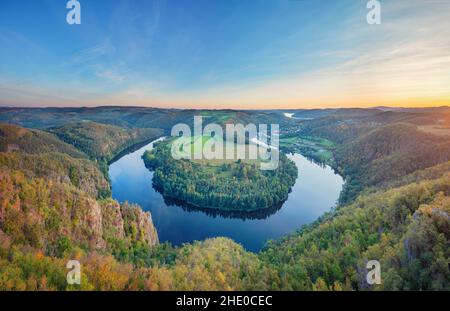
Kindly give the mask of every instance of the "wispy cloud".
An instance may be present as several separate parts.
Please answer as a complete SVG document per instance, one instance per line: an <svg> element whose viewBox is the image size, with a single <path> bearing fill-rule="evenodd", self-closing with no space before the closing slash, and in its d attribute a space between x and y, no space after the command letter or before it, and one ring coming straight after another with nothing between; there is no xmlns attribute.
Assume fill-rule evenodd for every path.
<svg viewBox="0 0 450 311"><path fill-rule="evenodd" d="M94 73L98 78L105 79L111 81L115 83L121 83L125 81L130 71L125 69L111 68L105 68L103 65L99 64L94 64L96 65L92 65L92 70L93 68Z"/></svg>
<svg viewBox="0 0 450 311"><path fill-rule="evenodd" d="M64 63L63 66L74 68L74 73L80 75L88 73L94 77L99 78L99 82L103 81L112 82L116 84L120 84L126 80L131 72L123 61L116 63L115 60L116 58L114 54L116 50L110 39L109 38L96 45L89 47L78 52L73 55L72 56L69 61Z"/></svg>
<svg viewBox="0 0 450 311"><path fill-rule="evenodd" d="M73 55L70 60L72 64L83 64L92 62L98 60L99 58L103 58L109 55L115 51L114 47L111 43L110 39L105 39L104 41L96 45L89 47L78 52Z"/></svg>

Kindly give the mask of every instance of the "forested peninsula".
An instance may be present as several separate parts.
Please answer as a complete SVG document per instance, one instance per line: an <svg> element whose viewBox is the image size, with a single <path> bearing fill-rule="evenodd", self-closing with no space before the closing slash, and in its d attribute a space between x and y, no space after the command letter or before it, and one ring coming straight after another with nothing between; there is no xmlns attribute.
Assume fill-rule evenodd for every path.
<svg viewBox="0 0 450 311"><path fill-rule="evenodd" d="M296 180L298 173L294 162L288 159L285 154L280 154L280 160L277 170L261 170L258 164L259 160L249 161L240 159L231 161L223 160L210 160L194 161L186 159L175 160L171 154L171 140L160 142L153 150L144 152L143 159L147 168L154 170L153 183L164 196L177 199L198 207L230 211L252 211L269 208L287 199L289 193Z"/></svg>

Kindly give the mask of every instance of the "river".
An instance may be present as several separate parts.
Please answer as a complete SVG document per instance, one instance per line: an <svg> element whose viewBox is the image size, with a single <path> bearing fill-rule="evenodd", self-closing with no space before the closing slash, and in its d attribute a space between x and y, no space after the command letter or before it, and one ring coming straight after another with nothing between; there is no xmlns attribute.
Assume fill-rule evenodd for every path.
<svg viewBox="0 0 450 311"><path fill-rule="evenodd" d="M329 210L335 205L344 182L341 176L337 174L328 166L322 166L310 161L300 154L291 154L287 156L295 162L299 170L299 175L286 201L280 205L264 211L249 213L226 213L208 210L199 210L178 202L164 199L152 186L153 173L146 168L141 157L145 150L150 150L153 146L153 142L143 147L125 155L110 165L109 170L112 186L112 197L120 202L126 201L138 204L146 211L150 211L161 242L169 241L174 245L220 236L228 237L241 244L249 251L259 251L268 239L275 239L299 229L302 225L310 223Z"/></svg>

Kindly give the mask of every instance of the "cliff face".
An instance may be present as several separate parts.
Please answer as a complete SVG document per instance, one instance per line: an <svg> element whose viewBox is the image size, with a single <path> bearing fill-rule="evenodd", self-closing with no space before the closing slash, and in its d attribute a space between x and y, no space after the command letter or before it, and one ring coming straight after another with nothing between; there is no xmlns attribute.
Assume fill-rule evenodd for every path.
<svg viewBox="0 0 450 311"><path fill-rule="evenodd" d="M124 227L125 235L131 238L135 242L140 242L152 246L158 243L158 238L157 233L152 221L151 214L147 212L142 211L140 207L136 205L129 205L128 203L124 203L121 207L121 211L124 222Z"/></svg>
<svg viewBox="0 0 450 311"><path fill-rule="evenodd" d="M158 242L158 238L157 233L152 221L150 213L142 211L140 207L136 205L130 205L127 203L120 205L116 200L108 200L100 202L91 199L87 200L86 213L83 220L84 224L90 228L91 232L89 244L92 249L105 249L108 245L107 241L120 240L126 240L131 243L135 243L139 242L147 246L155 246Z"/></svg>
<svg viewBox="0 0 450 311"><path fill-rule="evenodd" d="M142 211L139 207L126 204L121 205L113 199L97 200L69 183L55 181L51 179L37 178L29 178L23 172L0 166L0 230L9 237L13 245L32 247L49 255L60 256L65 252L77 247L88 250L112 250L119 241L124 248L134 245L138 242L145 246L152 246L158 243L157 234L149 214Z"/></svg>
<svg viewBox="0 0 450 311"><path fill-rule="evenodd" d="M102 232L105 239L130 239L131 243L139 242L145 244L143 245L152 246L158 244L158 238L157 233L152 221L150 213L142 211L140 207L136 205L132 205L125 203L121 205L116 200L108 200L101 203Z"/></svg>

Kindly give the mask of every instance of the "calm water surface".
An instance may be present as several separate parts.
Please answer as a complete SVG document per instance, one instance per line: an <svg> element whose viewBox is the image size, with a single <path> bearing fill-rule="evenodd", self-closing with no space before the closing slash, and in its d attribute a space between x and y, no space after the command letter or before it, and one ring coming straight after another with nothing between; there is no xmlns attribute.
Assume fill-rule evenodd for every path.
<svg viewBox="0 0 450 311"><path fill-rule="evenodd" d="M145 150L152 150L153 142L136 151L129 153L110 165L109 172L112 184L112 193L114 198L121 202L126 201L139 204L144 210L150 211L161 242L168 241L175 245L213 237L222 236L228 237L243 245L248 250L259 251L267 240L277 238L294 231L304 225L312 222L335 205L343 185L343 179L328 166L323 167L310 161L299 154L288 155L296 164L299 170L299 175L293 188L287 200L281 205L263 212L227 214L216 212L198 210L184 204L170 200L165 200L162 195L153 188L152 183L153 173L146 168L141 157Z"/></svg>

